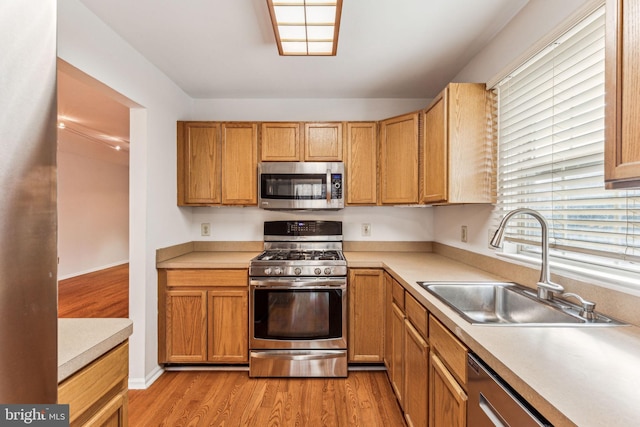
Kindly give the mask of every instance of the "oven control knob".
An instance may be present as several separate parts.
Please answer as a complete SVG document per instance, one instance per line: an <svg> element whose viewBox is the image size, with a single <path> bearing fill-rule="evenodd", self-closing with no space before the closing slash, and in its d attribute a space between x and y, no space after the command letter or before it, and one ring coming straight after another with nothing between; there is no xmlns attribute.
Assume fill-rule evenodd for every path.
<svg viewBox="0 0 640 427"><path fill-rule="evenodd" d="M301 273L301 269L300 267L296 267L294 270L294 274L296 275L300 275Z"/></svg>
<svg viewBox="0 0 640 427"><path fill-rule="evenodd" d="M271 273L271 269L270 267L266 267L264 270L264 274L266 275L270 275Z"/></svg>
<svg viewBox="0 0 640 427"><path fill-rule="evenodd" d="M314 271L314 272L316 275L320 275L322 272L323 271L319 268L315 268Z"/></svg>
<svg viewBox="0 0 640 427"><path fill-rule="evenodd" d="M281 275L282 273L282 271L280 267L275 267L274 272L275 275Z"/></svg>
<svg viewBox="0 0 640 427"><path fill-rule="evenodd" d="M326 275L330 275L331 273L331 268L328 267L324 269L324 274Z"/></svg>

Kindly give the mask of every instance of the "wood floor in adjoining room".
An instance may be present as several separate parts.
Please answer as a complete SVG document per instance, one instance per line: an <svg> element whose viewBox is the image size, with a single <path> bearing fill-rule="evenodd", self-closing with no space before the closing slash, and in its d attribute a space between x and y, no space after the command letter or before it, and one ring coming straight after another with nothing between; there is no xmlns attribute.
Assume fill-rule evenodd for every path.
<svg viewBox="0 0 640 427"><path fill-rule="evenodd" d="M406 426L396 399L384 371L351 371L348 378L249 378L247 371L167 371L146 390L129 390L129 427L148 426L248 426L255 427L280 426L321 427L325 426L400 427Z"/></svg>
<svg viewBox="0 0 640 427"><path fill-rule="evenodd" d="M58 318L127 318L129 314L129 263L58 281Z"/></svg>

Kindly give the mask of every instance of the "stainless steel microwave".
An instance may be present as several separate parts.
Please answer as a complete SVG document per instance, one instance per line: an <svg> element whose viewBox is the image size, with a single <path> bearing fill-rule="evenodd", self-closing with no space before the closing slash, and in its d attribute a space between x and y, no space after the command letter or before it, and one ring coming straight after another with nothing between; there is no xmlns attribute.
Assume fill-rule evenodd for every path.
<svg viewBox="0 0 640 427"><path fill-rule="evenodd" d="M334 210L344 208L344 164L340 162L264 162L259 164L259 175L258 179L259 185L259 207L264 209L283 210L314 210L329 209Z"/></svg>

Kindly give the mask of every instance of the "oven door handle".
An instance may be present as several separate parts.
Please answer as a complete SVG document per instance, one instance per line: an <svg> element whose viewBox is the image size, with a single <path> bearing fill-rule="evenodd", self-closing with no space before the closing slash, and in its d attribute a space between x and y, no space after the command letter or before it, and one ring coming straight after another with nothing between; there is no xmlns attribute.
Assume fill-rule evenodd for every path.
<svg viewBox="0 0 640 427"><path fill-rule="evenodd" d="M265 358L270 359L293 360L309 360L330 359L334 359L344 355L344 350L315 350L311 351L287 350L282 351L274 350L269 351L251 351L251 358Z"/></svg>
<svg viewBox="0 0 640 427"><path fill-rule="evenodd" d="M316 281L311 280L307 281L295 281L285 280L281 281L271 280L251 280L250 283L251 287L260 288L283 289L293 290L310 289L325 289L329 288L333 289L338 288L346 289L346 284L345 280L338 280Z"/></svg>

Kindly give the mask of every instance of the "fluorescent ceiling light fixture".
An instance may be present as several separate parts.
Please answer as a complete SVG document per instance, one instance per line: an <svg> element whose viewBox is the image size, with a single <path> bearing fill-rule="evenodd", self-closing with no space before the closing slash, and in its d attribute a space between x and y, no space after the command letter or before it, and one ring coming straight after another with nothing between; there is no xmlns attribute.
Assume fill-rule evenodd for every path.
<svg viewBox="0 0 640 427"><path fill-rule="evenodd" d="M336 56L342 4L342 0L267 0L274 32L280 55L307 56Z"/></svg>

